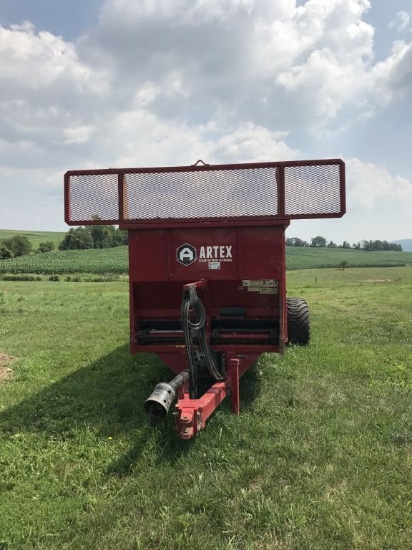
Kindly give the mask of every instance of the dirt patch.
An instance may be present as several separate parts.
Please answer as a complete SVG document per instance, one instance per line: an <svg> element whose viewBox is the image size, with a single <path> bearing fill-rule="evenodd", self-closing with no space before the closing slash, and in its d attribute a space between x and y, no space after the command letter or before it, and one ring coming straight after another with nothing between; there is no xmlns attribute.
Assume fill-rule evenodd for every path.
<svg viewBox="0 0 412 550"><path fill-rule="evenodd" d="M13 372L9 365L10 365L15 358L11 356L7 355L3 353L0 353L0 383L4 382L12 377Z"/></svg>

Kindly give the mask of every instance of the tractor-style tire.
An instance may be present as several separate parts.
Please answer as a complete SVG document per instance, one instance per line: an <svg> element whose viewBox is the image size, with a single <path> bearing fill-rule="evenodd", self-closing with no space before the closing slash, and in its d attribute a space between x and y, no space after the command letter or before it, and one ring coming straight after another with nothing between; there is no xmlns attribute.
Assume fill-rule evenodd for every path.
<svg viewBox="0 0 412 550"><path fill-rule="evenodd" d="M297 345L308 345L310 340L310 331L309 310L307 302L303 299L295 298L287 298L287 309L288 345L296 344Z"/></svg>

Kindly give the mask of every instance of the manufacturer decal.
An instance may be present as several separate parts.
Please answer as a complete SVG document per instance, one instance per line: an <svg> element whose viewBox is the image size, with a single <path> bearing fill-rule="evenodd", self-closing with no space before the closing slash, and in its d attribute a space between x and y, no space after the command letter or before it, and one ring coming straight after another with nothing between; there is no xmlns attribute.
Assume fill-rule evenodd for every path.
<svg viewBox="0 0 412 550"><path fill-rule="evenodd" d="M219 262L232 262L232 245L216 245L214 246L201 246L199 253L199 262L208 262L212 261Z"/></svg>
<svg viewBox="0 0 412 550"><path fill-rule="evenodd" d="M197 258L196 248L189 244L185 243L178 247L176 251L176 257L178 262L186 266L187 266L195 262Z"/></svg>
<svg viewBox="0 0 412 550"><path fill-rule="evenodd" d="M207 263L209 269L220 269L221 263L224 262L233 262L232 252L233 246L231 245L212 245L214 246L207 245L196 248L188 243L184 243L176 249L176 260L183 265L188 266L197 261L200 263Z"/></svg>

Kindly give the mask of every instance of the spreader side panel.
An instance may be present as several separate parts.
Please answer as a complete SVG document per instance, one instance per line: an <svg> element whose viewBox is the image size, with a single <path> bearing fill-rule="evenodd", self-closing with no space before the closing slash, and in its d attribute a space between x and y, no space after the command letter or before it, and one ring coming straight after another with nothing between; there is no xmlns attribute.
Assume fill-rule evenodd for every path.
<svg viewBox="0 0 412 550"><path fill-rule="evenodd" d="M256 163L225 165L198 165L182 167L69 171L65 176L65 218L69 225L105 224L142 225L163 227L171 224L209 221L214 223L225 222L303 218L340 217L345 213L345 172L344 163L338 159L326 160L267 163Z"/></svg>

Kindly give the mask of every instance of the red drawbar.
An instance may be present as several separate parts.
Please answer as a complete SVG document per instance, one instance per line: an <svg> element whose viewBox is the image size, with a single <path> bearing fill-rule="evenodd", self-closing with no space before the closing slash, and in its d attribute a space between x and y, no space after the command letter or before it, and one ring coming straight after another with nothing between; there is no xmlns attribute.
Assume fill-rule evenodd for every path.
<svg viewBox="0 0 412 550"><path fill-rule="evenodd" d="M215 383L198 399L190 399L188 389L187 383L183 386L182 397L179 397L176 406L177 411L176 418L176 425L180 438L185 439L189 439L197 434L200 430L204 428L206 421L227 395L231 391L231 399L232 413L239 414L240 407L239 396L239 359L231 359L229 367L230 378L224 381Z"/></svg>

